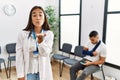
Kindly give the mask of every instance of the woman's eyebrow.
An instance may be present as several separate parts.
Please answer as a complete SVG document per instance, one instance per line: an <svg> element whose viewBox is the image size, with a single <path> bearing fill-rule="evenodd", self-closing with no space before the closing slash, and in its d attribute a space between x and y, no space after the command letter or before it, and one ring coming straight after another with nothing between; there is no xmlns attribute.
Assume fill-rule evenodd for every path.
<svg viewBox="0 0 120 80"><path fill-rule="evenodd" d="M35 14L37 12L32 12L32 14ZM41 14L43 12L38 12Z"/></svg>

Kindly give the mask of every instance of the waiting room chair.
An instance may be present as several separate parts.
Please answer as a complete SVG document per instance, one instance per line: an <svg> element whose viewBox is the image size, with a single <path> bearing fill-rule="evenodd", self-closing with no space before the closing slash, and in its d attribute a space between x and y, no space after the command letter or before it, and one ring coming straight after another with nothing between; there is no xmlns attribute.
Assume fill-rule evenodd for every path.
<svg viewBox="0 0 120 80"><path fill-rule="evenodd" d="M68 58L63 60L62 70L61 73L61 77L62 75L62 74L64 63L69 65L73 65L77 62L80 61L76 59L77 56L83 58L85 56L82 54L83 48L82 46L76 46L74 50L74 54L73 52L74 56L73 54L74 58Z"/></svg>
<svg viewBox="0 0 120 80"><path fill-rule="evenodd" d="M11 71L11 61L15 61L16 59L16 57L15 56L11 56L11 54L15 54L16 52L16 43L11 43L6 45L6 50L9 55L8 58L8 66L7 67L9 68L7 68L9 71L9 77L10 79Z"/></svg>
<svg viewBox="0 0 120 80"><path fill-rule="evenodd" d="M95 72L91 74L91 80L94 80L93 74L97 72L102 71L103 80L105 80L105 74L104 76L103 66L105 64L102 64L101 66L100 64L100 69Z"/></svg>
<svg viewBox="0 0 120 80"><path fill-rule="evenodd" d="M5 70L7 78L8 78L8 75L6 67L5 60L2 58L0 58L0 73L2 71L1 68L1 63L5 64L4 65ZM0 55L1 53L1 45L0 47Z"/></svg>
<svg viewBox="0 0 120 80"><path fill-rule="evenodd" d="M60 76L61 78L61 60L62 62L65 58L66 59L70 57L70 55L72 47L72 45L68 43L63 43L62 48L62 54L55 54L51 57L53 57L53 59L60 60L59 68ZM69 56L65 56L64 53L67 53L68 55Z"/></svg>

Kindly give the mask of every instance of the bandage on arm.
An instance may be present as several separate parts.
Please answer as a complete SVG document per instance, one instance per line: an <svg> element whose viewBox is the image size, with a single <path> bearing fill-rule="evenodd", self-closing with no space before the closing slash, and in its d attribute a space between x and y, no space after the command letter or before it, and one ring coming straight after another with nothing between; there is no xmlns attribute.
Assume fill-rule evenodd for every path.
<svg viewBox="0 0 120 80"><path fill-rule="evenodd" d="M93 55L93 51L83 50L83 54L86 55L94 56Z"/></svg>

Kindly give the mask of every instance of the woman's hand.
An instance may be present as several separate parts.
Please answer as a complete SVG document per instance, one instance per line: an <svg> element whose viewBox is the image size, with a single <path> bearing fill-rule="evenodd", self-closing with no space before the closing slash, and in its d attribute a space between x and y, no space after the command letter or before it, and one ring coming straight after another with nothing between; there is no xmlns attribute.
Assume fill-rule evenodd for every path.
<svg viewBox="0 0 120 80"><path fill-rule="evenodd" d="M23 78L18 78L18 80L25 80L24 76Z"/></svg>
<svg viewBox="0 0 120 80"><path fill-rule="evenodd" d="M43 34L39 33L41 34L36 34L36 35L38 38L38 43L41 43L43 40L44 36L46 36L46 34Z"/></svg>

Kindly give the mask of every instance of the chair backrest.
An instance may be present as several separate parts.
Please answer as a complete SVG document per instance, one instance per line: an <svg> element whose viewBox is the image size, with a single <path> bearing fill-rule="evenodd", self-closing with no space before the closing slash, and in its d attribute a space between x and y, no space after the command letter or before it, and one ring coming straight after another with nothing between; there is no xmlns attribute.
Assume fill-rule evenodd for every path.
<svg viewBox="0 0 120 80"><path fill-rule="evenodd" d="M69 53L71 52L72 46L71 44L67 43L63 43L62 50L62 52Z"/></svg>
<svg viewBox="0 0 120 80"><path fill-rule="evenodd" d="M82 58L85 57L82 52L83 52L83 46L76 46L74 50L74 55Z"/></svg>
<svg viewBox="0 0 120 80"><path fill-rule="evenodd" d="M6 50L8 54L16 53L16 43L11 43L6 45Z"/></svg>

